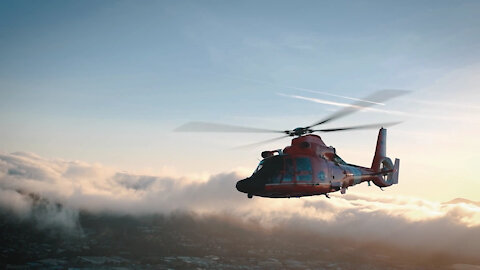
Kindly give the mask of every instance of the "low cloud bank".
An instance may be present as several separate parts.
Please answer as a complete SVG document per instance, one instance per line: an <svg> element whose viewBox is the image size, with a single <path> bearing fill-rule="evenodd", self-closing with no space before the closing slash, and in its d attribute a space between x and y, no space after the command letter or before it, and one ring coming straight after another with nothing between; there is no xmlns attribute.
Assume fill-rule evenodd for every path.
<svg viewBox="0 0 480 270"><path fill-rule="evenodd" d="M75 229L78 225L78 212L83 210L99 214L105 213L137 215L156 214L167 214L173 211L183 211L201 214L229 214L245 221L254 220L266 228L288 228L306 230L324 235L345 237L360 241L388 243L411 249L474 256L480 253L480 207L469 203L445 204L412 198L383 196L383 194L372 196L351 193L344 196L338 195L329 200L321 196L298 199L273 199L255 198L251 200L235 190L235 182L242 177L234 173L228 173L211 176L208 181L197 181L190 179L129 174L99 165L76 161L54 160L46 159L34 154L18 152L10 154L0 154L0 209L21 219L34 219L40 227L59 226Z"/></svg>

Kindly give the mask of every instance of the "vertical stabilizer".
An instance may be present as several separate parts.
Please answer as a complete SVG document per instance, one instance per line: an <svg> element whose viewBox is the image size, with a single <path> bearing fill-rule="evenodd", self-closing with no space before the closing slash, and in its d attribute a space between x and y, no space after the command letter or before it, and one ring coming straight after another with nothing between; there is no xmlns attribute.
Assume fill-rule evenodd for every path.
<svg viewBox="0 0 480 270"><path fill-rule="evenodd" d="M378 135L376 148L374 158L372 163L372 167L371 167L373 171L378 172L380 171L381 164L384 159L385 157L386 159L386 142L387 130L383 128L381 128Z"/></svg>

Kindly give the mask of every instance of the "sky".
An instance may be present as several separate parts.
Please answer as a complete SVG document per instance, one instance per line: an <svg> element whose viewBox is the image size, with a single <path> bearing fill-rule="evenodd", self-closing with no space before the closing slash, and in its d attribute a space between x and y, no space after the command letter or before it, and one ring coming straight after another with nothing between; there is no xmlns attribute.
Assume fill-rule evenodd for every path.
<svg viewBox="0 0 480 270"><path fill-rule="evenodd" d="M480 160L480 17L480 1L141 1L0 1L0 151L7 158L15 153L38 156L51 162L78 162L129 174L171 177L188 183L209 181L213 175L234 173L239 178L247 176L254 170L263 150L281 148L289 144L289 138L253 149L231 150L237 146L272 138L269 134L201 134L172 132L175 128L189 121L205 121L283 130L311 124L341 108L318 100L348 104L351 100L331 95L360 98L380 89L406 89L411 93L375 107L380 110L361 112L330 123L325 128L359 124L396 121L404 122L388 129L387 154L392 158L401 158L400 183L383 191L365 184L349 189L359 194L414 197L439 203L460 197L480 202L480 183L475 168ZM321 134L326 144L335 146L339 155L349 163L369 166L373 157L377 130Z"/></svg>

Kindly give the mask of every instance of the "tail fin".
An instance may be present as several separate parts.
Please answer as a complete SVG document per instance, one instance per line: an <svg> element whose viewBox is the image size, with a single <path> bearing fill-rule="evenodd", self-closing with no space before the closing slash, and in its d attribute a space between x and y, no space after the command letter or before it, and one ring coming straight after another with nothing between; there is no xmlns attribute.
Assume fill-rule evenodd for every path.
<svg viewBox="0 0 480 270"><path fill-rule="evenodd" d="M400 160L395 158L395 164L393 164L390 158L386 156L386 141L387 129L381 128L378 135L376 149L371 169L375 172L379 173L385 171L384 175L380 175L373 180L374 184L378 186L383 187L389 186L393 184L397 184L398 182Z"/></svg>
<svg viewBox="0 0 480 270"><path fill-rule="evenodd" d="M372 167L371 167L373 171L378 172L380 171L380 169L382 161L386 156L386 142L387 130L383 128L381 128L378 135L376 148L374 158L372 163Z"/></svg>

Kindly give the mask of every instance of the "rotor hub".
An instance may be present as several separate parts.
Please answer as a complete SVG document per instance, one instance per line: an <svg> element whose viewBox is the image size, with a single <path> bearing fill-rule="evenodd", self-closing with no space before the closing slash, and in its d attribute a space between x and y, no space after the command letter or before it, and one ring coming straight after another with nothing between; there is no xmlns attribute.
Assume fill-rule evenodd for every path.
<svg viewBox="0 0 480 270"><path fill-rule="evenodd" d="M313 133L314 131L312 129L304 127L298 127L292 130L286 130L283 132L289 136L301 136L307 134Z"/></svg>

